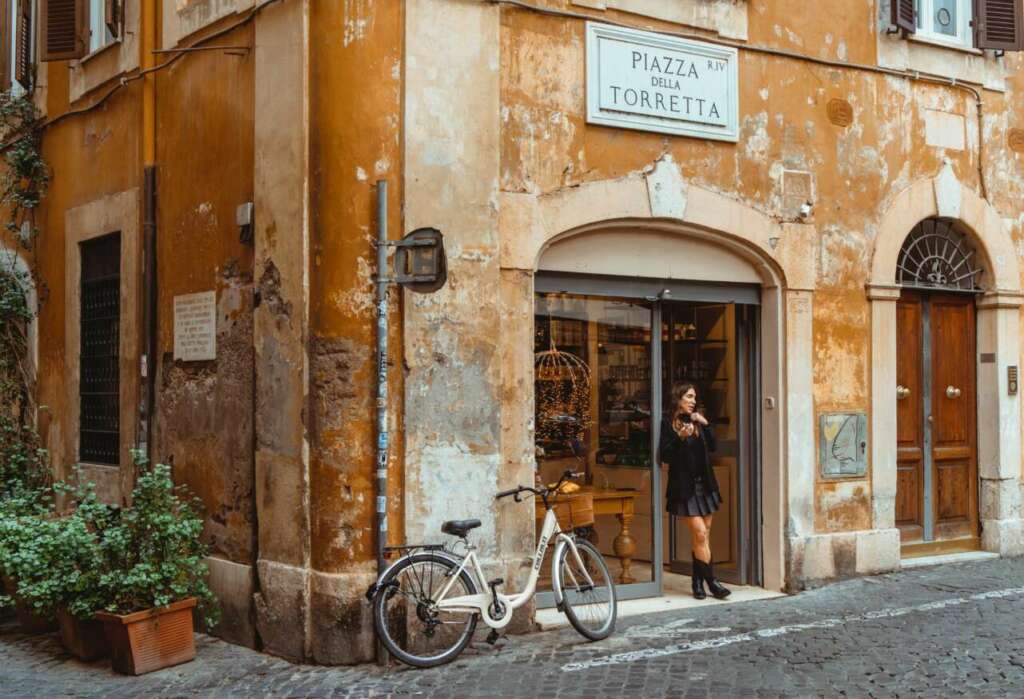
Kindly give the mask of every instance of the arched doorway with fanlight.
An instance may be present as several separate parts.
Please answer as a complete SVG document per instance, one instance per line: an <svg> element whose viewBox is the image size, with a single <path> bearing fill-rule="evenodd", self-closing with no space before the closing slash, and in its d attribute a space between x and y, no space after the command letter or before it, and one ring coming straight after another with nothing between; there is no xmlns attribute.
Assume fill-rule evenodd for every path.
<svg viewBox="0 0 1024 699"><path fill-rule="evenodd" d="M928 218L916 224L904 241L897 260L896 281L901 291L896 305L897 461L895 523L900 531L902 557L981 548L979 520L976 299L984 292L986 271L969 232L952 219Z"/></svg>

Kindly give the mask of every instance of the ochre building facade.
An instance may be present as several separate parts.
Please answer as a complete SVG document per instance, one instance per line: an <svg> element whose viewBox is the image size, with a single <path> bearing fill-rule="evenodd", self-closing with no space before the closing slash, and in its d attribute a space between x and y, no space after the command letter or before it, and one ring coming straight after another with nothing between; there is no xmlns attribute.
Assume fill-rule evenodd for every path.
<svg viewBox="0 0 1024 699"><path fill-rule="evenodd" d="M1000 36L959 0L950 9L922 0L909 22L886 1L804 3L761 0L404 0L125 0L113 29L99 21L105 2L80 2L77 57L59 61L36 34L31 95L47 120L42 146L53 180L35 219L40 233L30 252L5 237L6 256L35 274L39 428L56 473L66 477L76 464L115 503L131 493L133 447L142 446L203 500L213 583L225 611L218 635L295 660L331 664L369 661L375 652L366 590L376 575L376 280L377 182L387 182L390 236L429 226L444 233L449 279L437 293L391 292L387 521L390 544L437 541L445 519L481 517L480 555L512 587L525 579L536 540L535 506L494 500L494 492L580 466L597 503L596 536L625 597L657 596L690 567L689 541L681 524L663 514L665 474L652 449L671 385L691 381L723 444L713 461L725 502L711 541L718 571L731 582L791 592L845 577L897 570L909 556L956 550L1024 554L1019 386L1024 204L1024 18ZM616 84L629 124L601 122L599 48L601 31L619 44L692 61L695 51L725 51L723 75L696 77L724 93L721 132L678 133L710 121L663 114L686 74L636 58L651 95ZM101 400L90 395L97 352L116 368ZM96 313L97 302L116 309L116 324ZM105 341L84 331L106 321Z"/></svg>

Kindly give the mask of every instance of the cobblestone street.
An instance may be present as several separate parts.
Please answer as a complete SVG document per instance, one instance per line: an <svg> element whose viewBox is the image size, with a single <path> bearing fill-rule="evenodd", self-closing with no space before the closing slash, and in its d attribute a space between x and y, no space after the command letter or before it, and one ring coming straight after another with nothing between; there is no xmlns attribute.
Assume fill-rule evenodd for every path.
<svg viewBox="0 0 1024 699"><path fill-rule="evenodd" d="M1024 559L1007 559L920 569L883 576L851 580L788 598L621 619L615 636L601 643L586 643L570 629L508 638L492 649L482 637L453 665L425 671L369 666L346 668L300 666L201 636L197 661L138 678L117 677L104 663L85 664L69 659L54 635L27 638L16 633L9 623L0 630L0 692L4 697L135 696L159 697L348 696L504 697L905 696L1020 696L1024 689Z"/></svg>

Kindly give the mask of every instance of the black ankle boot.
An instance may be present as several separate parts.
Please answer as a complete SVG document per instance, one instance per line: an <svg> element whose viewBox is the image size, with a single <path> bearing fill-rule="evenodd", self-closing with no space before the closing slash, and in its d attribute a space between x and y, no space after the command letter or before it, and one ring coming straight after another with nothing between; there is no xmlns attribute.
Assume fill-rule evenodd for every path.
<svg viewBox="0 0 1024 699"><path fill-rule="evenodd" d="M702 570L698 567L702 563L693 555L693 569L691 575L693 597L699 600L703 600L707 597L704 587L704 580L702 576Z"/></svg>
<svg viewBox="0 0 1024 699"><path fill-rule="evenodd" d="M715 598L720 600L729 597L731 591L724 586L715 578L713 568L713 562L702 563L704 576L708 586L708 589Z"/></svg>

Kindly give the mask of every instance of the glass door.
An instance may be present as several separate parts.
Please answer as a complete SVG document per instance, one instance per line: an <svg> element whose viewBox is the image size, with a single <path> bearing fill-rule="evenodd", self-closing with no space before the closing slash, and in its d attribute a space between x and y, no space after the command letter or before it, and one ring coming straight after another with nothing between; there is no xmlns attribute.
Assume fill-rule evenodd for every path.
<svg viewBox="0 0 1024 699"><path fill-rule="evenodd" d="M749 505L753 502L749 484L759 482L751 478L752 452L750 414L751 372L756 370L753 364L750 327L756 317L751 307L732 303L663 302L661 317L662 367L662 394L667 398L662 410L674 410L667 402L674 385L681 382L693 383L697 388L698 410L710 421L717 439L717 451L710 455L723 502L714 518L711 533L711 547L716 573L722 580L742 584L749 582L751 547ZM662 514L667 532L665 559L673 572L689 575L692 569L691 535L684 519ZM667 467L660 464L662 481L667 481Z"/></svg>
<svg viewBox="0 0 1024 699"><path fill-rule="evenodd" d="M551 484L568 468L586 472L581 491L591 495L595 517L589 535L604 556L622 598L656 595L660 573L655 528L662 526L656 505L659 484L652 465L653 349L652 331L654 303L641 299L562 293L538 293L535 302L535 420L538 479ZM543 507L538 507L537 517L543 517Z"/></svg>
<svg viewBox="0 0 1024 699"><path fill-rule="evenodd" d="M551 273L540 273L535 280L534 384L537 482L552 483L568 468L586 472L582 490L592 496L595 516L589 534L607 560L621 599L661 595L664 570L688 574L690 569L689 535L684 523L672 521L665 512L664 494L667 472L654 462L662 412L674 381L690 380L699 386L701 407L715 425L720 447L712 459L725 502L712 528L716 570L725 581L759 584L760 568L757 531L758 465L756 422L758 400L757 312L760 295L758 287ZM552 593L543 591L537 598L538 607L554 606ZM539 526L544 506L538 504L535 512ZM547 576L550 564L545 561L541 576ZM669 301L669 297L693 299L688 302Z"/></svg>

